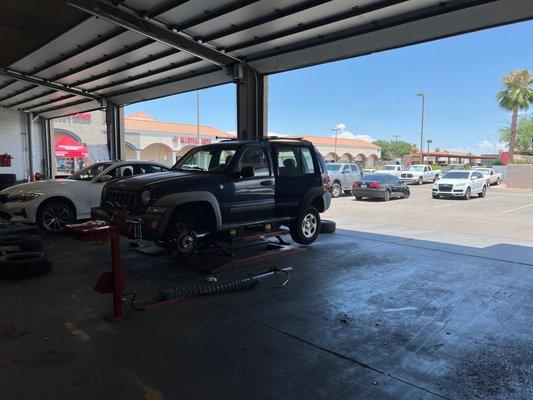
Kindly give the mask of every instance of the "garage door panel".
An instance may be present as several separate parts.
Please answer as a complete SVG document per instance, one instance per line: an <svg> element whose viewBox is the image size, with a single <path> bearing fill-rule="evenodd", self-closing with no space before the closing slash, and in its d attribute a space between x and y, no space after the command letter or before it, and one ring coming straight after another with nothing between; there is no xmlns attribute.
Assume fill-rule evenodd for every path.
<svg viewBox="0 0 533 400"><path fill-rule="evenodd" d="M190 63L191 65L202 61L189 55L190 54L180 52L133 68L128 68L127 64L122 66L125 70L104 77L100 79L93 80L88 83L79 85L80 88L92 91L97 91L102 87L106 87L128 79L134 79L138 76L163 69L173 69L176 73L180 72L178 66L184 63Z"/></svg>
<svg viewBox="0 0 533 400"><path fill-rule="evenodd" d="M125 57L129 60L132 56L123 53L128 51L127 47L133 47L139 44L143 46L138 50L142 53L143 48L146 48L152 41L132 32L125 32L105 42L82 53L50 67L35 75L43 79L63 80L59 77L69 76L71 72L74 73L87 67L92 65L97 64L95 68L105 68L102 63L109 65L118 62ZM106 63L107 58L115 56L113 55L117 54L117 56ZM87 76L91 75L88 72Z"/></svg>
<svg viewBox="0 0 533 400"><path fill-rule="evenodd" d="M92 17L88 19L34 52L11 65L10 68L25 73L31 73L38 69L59 58L63 58L78 48L86 45L99 38L99 36L107 35L117 30L117 26L105 20Z"/></svg>
<svg viewBox="0 0 533 400"><path fill-rule="evenodd" d="M33 87L29 85L27 90L17 95L11 96L7 99L0 102L2 105L9 106L13 104L18 103L27 99L31 97L38 96L50 92L50 90L42 87L36 86L38 87ZM18 105L16 105L16 108L23 108Z"/></svg>
<svg viewBox="0 0 533 400"><path fill-rule="evenodd" d="M179 79L182 77L186 77L198 71L204 70L207 68L213 68L212 64L206 61L201 60L191 65L164 72L157 74L146 74L148 75L138 79L132 78L133 79L128 79L121 85L101 90L97 90L98 94L105 96L118 92L145 85L153 84L156 85L161 83L165 80Z"/></svg>

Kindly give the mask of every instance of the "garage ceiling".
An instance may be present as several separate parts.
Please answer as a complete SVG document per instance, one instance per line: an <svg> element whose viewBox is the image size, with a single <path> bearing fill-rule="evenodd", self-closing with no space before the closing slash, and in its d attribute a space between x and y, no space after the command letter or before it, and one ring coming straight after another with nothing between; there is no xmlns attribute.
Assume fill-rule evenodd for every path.
<svg viewBox="0 0 533 400"><path fill-rule="evenodd" d="M6 1L0 7L0 35L3 48L9 49L0 57L0 106L36 113L49 118L97 109L108 101L121 105L226 83L234 81L231 61L248 63L261 73L269 74L357 56L533 18L533 0L308 0L258 0L252 1L206 0L128 0L124 1L72 0L70 5L55 0L50 2L33 2L31 7L25 2ZM45 4L53 3L56 7L43 8ZM135 21L128 25L124 20Z"/></svg>

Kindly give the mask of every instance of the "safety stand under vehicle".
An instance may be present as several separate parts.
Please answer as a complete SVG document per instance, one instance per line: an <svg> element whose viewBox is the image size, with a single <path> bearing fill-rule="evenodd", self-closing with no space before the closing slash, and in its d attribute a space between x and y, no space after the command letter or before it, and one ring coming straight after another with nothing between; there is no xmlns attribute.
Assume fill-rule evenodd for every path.
<svg viewBox="0 0 533 400"><path fill-rule="evenodd" d="M99 224L94 222L87 223L67 225L66 230L76 239L83 242L94 242L105 243L109 241L111 245L112 271L103 273L100 277L94 289L98 292L104 294L113 293L113 312L111 316L105 316L107 320L113 322L124 319L124 307L122 297L125 285L125 276L121 268L120 245L120 230L117 226Z"/></svg>
<svg viewBox="0 0 533 400"><path fill-rule="evenodd" d="M217 273L258 263L304 252L306 248L293 246L282 238L290 232L285 229L265 230L265 228L248 228L232 234L208 234L200 238L197 245L190 255L183 255L176 251L174 255L175 260L179 260L184 266L207 273ZM267 240L272 238L276 238L277 242Z"/></svg>

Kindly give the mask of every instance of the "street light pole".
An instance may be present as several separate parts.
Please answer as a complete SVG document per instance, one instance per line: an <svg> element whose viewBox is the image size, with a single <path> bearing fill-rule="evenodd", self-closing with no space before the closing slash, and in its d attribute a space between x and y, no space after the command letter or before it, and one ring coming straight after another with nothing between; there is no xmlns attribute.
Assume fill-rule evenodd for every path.
<svg viewBox="0 0 533 400"><path fill-rule="evenodd" d="M334 148L335 158L335 162L337 162L337 139L338 131L340 131L340 128L336 127L332 129L335 133Z"/></svg>
<svg viewBox="0 0 533 400"><path fill-rule="evenodd" d="M400 137L402 136L398 134L392 136L394 137L396 142L397 142Z"/></svg>
<svg viewBox="0 0 533 400"><path fill-rule="evenodd" d="M420 139L420 146L421 164L425 163L424 162L423 149L423 139L424 123L424 119L425 99L425 94L422 92L417 94L417 96L421 98L421 118Z"/></svg>
<svg viewBox="0 0 533 400"><path fill-rule="evenodd" d="M427 139L426 141L427 145L427 158L429 164L429 155L430 145L432 142L432 140L431 139Z"/></svg>

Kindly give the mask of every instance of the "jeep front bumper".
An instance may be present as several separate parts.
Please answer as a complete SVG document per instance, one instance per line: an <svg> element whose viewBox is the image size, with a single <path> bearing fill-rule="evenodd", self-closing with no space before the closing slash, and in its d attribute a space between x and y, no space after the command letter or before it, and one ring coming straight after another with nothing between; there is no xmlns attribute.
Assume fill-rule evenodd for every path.
<svg viewBox="0 0 533 400"><path fill-rule="evenodd" d="M136 225L140 226L142 239L150 241L154 241L162 239L166 228L167 223L173 213L173 208L167 208L163 210L156 210L159 212L148 212L138 215L133 215L121 210L109 210L97 207L91 210L91 218L104 220L115 226L119 227L121 234L131 239L139 239L136 229Z"/></svg>

